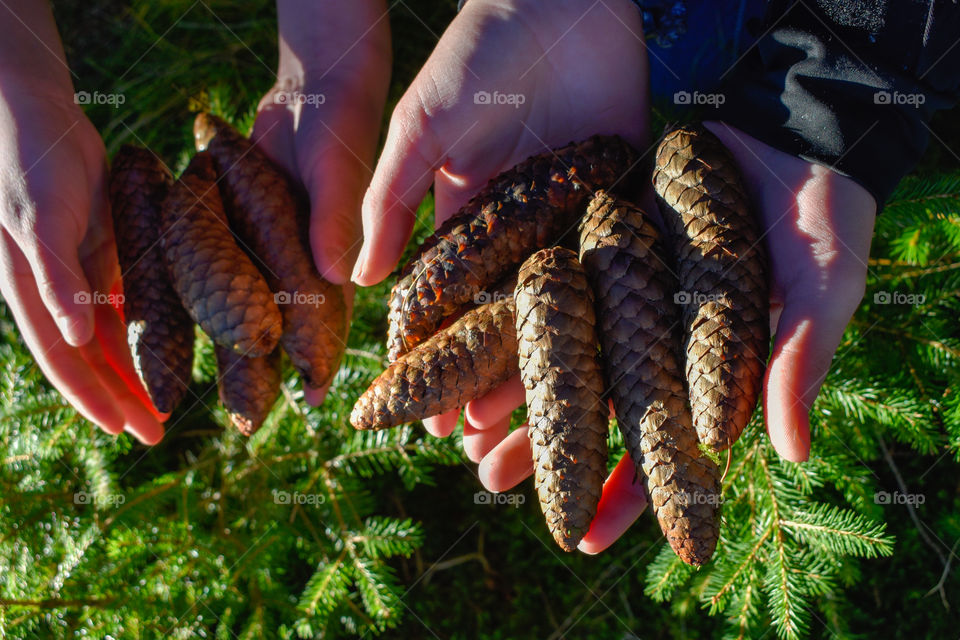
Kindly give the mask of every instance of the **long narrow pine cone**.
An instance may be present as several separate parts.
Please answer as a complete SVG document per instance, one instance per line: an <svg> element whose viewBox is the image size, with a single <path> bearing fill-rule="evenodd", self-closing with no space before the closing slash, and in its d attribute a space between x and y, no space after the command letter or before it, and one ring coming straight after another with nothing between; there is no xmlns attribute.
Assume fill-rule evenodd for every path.
<svg viewBox="0 0 960 640"><path fill-rule="evenodd" d="M443 321L472 300L475 295L513 270L535 250L551 245L561 236L574 228L593 189L631 185L628 174L636 163L637 153L619 137L595 136L584 141L534 156L492 179L477 195L427 239L401 272L401 277L392 290L389 306L388 350L391 361L432 335Z"/></svg>
<svg viewBox="0 0 960 640"><path fill-rule="evenodd" d="M518 372L517 343L515 328L515 306L512 297L482 305L468 311L459 319L389 365L358 400L351 415L351 422L357 429L382 429L441 414L459 407L491 391Z"/></svg>
<svg viewBox="0 0 960 640"><path fill-rule="evenodd" d="M207 114L199 114L195 120L194 131L198 150L208 149L215 162L231 226L246 246L263 265L263 273L275 294L283 317L284 330L281 342L293 365L310 387L321 387L329 383L338 368L346 343L347 325L346 306L342 288L323 279L316 270L301 222L301 212L289 178L262 151L220 118Z"/></svg>
<svg viewBox="0 0 960 640"><path fill-rule="evenodd" d="M166 263L176 291L189 314L217 344L250 356L265 355L274 349L281 335L281 317L269 287L255 266L236 243L230 231L216 184L216 178L210 154L200 153L193 158L181 177L170 190L162 208L162 240Z"/></svg>
<svg viewBox="0 0 960 640"><path fill-rule="evenodd" d="M741 178L733 158L718 138L702 127L684 127L668 133L658 147L653 182L660 208L669 232L679 274L679 290L675 299L683 306L686 371L694 423L701 442L719 451L734 444L751 418L761 390L769 339L769 300L766 276L767 259Z"/></svg>
<svg viewBox="0 0 960 640"><path fill-rule="evenodd" d="M517 334L520 372L525 391L536 486L541 507L549 529L557 543L566 551L574 550L588 530L597 509L606 472L608 419L607 401L602 398L604 383L599 363L593 297L582 267L572 251L562 248L540 250L523 263L519 273L516 291Z"/></svg>
<svg viewBox="0 0 960 640"><path fill-rule="evenodd" d="M672 548L688 565L703 565L713 554L719 537L720 473L716 464L699 450L678 357L680 353L680 313L672 301L677 282L671 273L656 228L639 208L600 191L592 200L580 227L580 258L594 292L605 374L619 425L632 460L646 474L648 490L657 519Z"/></svg>
<svg viewBox="0 0 960 640"><path fill-rule="evenodd" d="M249 436L254 434L262 425L279 395L281 380L281 356L279 348L261 357L248 357L217 345L215 349L218 371L218 389L220 401L227 411L231 422L242 434Z"/></svg>
<svg viewBox="0 0 960 640"><path fill-rule="evenodd" d="M112 163L109 187L113 222L124 289L124 318L127 328L127 337L136 370L156 409L163 413L172 412L185 396L190 379L193 359L194 325L170 283L160 242L160 208L173 181L171 173L159 158L147 149L124 145L116 154Z"/></svg>

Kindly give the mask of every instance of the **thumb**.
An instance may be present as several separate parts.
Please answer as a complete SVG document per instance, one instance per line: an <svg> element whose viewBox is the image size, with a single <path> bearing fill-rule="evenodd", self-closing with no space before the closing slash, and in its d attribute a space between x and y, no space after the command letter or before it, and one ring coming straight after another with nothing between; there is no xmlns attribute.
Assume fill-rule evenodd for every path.
<svg viewBox="0 0 960 640"><path fill-rule="evenodd" d="M336 135L322 129L316 132L314 141L306 145L298 145L298 149L304 149L309 155L301 160L302 174L311 202L310 237L312 251L317 268L323 277L337 285L349 281L351 270L360 248L360 234L359 223L362 197L370 178L369 163L375 152L376 139L363 140L362 149L357 145L348 146L342 130Z"/></svg>
<svg viewBox="0 0 960 640"><path fill-rule="evenodd" d="M362 286L369 286L381 281L391 272L399 259L412 231L417 207L433 182L435 170L445 164L445 157L428 126L429 118L418 101L416 106L405 106L404 99L393 112L384 149L362 203L362 220L364 241L352 275L353 281Z"/></svg>
<svg viewBox="0 0 960 640"><path fill-rule="evenodd" d="M853 276L836 285L815 290L802 286L795 287L785 295L782 313L778 323L771 357L767 369L764 390L764 415L770 439L780 456L794 463L808 459L810 449L809 412L825 378L846 326L863 296L865 277Z"/></svg>

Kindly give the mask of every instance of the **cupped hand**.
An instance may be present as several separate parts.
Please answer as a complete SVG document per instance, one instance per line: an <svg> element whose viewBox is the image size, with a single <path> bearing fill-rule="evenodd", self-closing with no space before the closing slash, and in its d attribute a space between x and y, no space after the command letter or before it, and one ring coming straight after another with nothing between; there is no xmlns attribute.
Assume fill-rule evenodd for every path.
<svg viewBox="0 0 960 640"><path fill-rule="evenodd" d="M875 200L862 186L826 167L783 153L725 124L706 123L736 157L756 212L769 257L771 328L775 335L764 384L763 412L771 442L782 457L793 462L807 460L810 447L808 415L847 324L862 299L876 208ZM625 457L606 483L597 516L579 549L594 554L612 544L629 526L645 502L642 488L632 483ZM480 463L480 479L489 490L502 491L513 487L533 472L525 429L517 429L488 453ZM496 425L525 400L519 376L496 391L469 404L466 418L477 430Z"/></svg>
<svg viewBox="0 0 960 640"><path fill-rule="evenodd" d="M393 112L385 147L363 202L364 243L352 280L366 286L383 280L395 266L410 236L417 207L432 184L434 190L436 226L448 218L491 178L529 156L596 134L618 134L643 151L649 141L647 62L639 11L627 0L557 2L470 0L444 33L438 45ZM531 455L525 427L508 434L510 413L525 401L518 376L480 402L468 404L464 424L464 449L469 458L481 463L480 478L489 489L497 491L513 486L532 473ZM633 484L634 465L625 457L607 483L599 517L581 547L591 551L628 527L645 507L642 487ZM423 421L428 431L440 438L451 434L459 418L460 409Z"/></svg>
<svg viewBox="0 0 960 640"><path fill-rule="evenodd" d="M20 85L18 91L0 92L0 269L0 292L10 309L25 342L46 377L82 415L111 434L127 430L144 443L157 443L164 430L137 376L126 340L126 330L114 304L120 291L119 270L107 196L107 166L104 146L97 132L67 92Z"/></svg>
<svg viewBox="0 0 960 640"><path fill-rule="evenodd" d="M293 6L278 4L281 42L277 83L261 98L252 136L257 145L303 184L310 198L310 244L317 269L328 281L344 284L349 316L352 309L353 289L349 282L350 269L360 248L360 205L371 176L390 75L390 39L386 5L382 0L358 2L352 0ZM322 401L327 389L305 388L305 399L316 406Z"/></svg>
<svg viewBox="0 0 960 640"><path fill-rule="evenodd" d="M742 172L762 228L769 257L771 328L775 338L764 381L763 411L768 434L777 452L787 460L797 462L808 459L810 448L809 414L847 325L864 295L870 245L876 216L876 201L863 186L827 167L811 163L772 148L734 128L720 123L706 123L733 154Z"/></svg>

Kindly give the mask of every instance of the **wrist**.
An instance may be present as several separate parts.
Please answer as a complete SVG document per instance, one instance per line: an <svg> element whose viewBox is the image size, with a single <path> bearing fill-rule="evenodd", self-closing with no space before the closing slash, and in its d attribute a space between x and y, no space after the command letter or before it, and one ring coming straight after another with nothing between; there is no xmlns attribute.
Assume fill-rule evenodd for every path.
<svg viewBox="0 0 960 640"><path fill-rule="evenodd" d="M340 75L364 71L363 65L378 57L389 65L390 57L389 25L385 0L326 0L322 2L305 2L301 0L277 0L278 14L279 52L278 75L284 85L306 87L331 74Z"/></svg>

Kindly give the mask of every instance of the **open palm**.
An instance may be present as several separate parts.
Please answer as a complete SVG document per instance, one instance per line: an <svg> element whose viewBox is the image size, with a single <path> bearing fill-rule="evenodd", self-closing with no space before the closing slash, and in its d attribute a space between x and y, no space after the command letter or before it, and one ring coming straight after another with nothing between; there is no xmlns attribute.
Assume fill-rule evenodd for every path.
<svg viewBox="0 0 960 640"><path fill-rule="evenodd" d="M618 134L642 150L649 141L647 61L639 11L627 0L553 2L470 0L445 32L434 51L393 112L386 145L363 203L364 244L352 278L361 286L383 281L395 266L411 234L417 207L432 184L435 197L435 224L439 226L495 175L529 156L595 134ZM500 443L506 456L491 456L480 471L483 482L495 490L509 488L533 472L525 427L508 436L510 412L524 401L518 376L482 400L476 411L468 404L464 428L464 448L470 460L479 461ZM633 483L634 463L625 457L607 483L599 517L585 540L588 550L592 537L611 538L597 531L623 531L645 507L642 485ZM427 430L440 438L449 435L456 426L460 410L424 420Z"/></svg>

